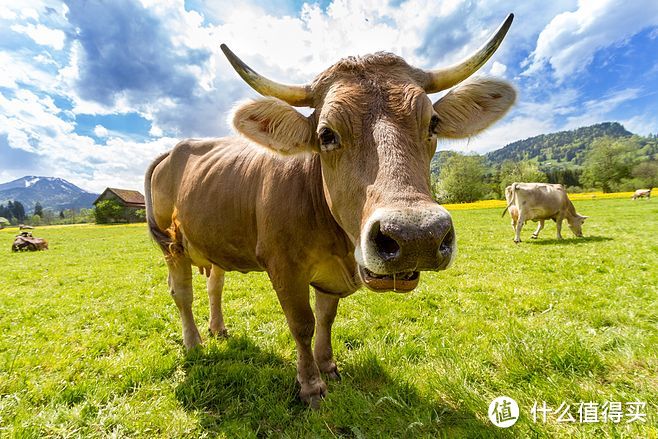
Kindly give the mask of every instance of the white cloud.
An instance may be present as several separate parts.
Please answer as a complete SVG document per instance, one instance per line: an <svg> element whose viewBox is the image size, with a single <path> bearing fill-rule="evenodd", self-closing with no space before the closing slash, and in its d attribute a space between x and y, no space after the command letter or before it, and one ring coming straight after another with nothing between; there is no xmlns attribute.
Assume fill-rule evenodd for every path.
<svg viewBox="0 0 658 439"><path fill-rule="evenodd" d="M638 88L630 88L611 93L599 99L590 100L580 104L577 110L577 114L568 117L566 127L568 129L581 127L609 120L611 113L622 104L640 97L642 90Z"/></svg>
<svg viewBox="0 0 658 439"><path fill-rule="evenodd" d="M93 131L96 136L100 138L104 138L108 137L109 132L108 131L104 126L100 125L96 125Z"/></svg>
<svg viewBox="0 0 658 439"><path fill-rule="evenodd" d="M507 70L507 66L504 64L497 62L499 61L494 61L490 69L490 74L496 76L500 77L504 77L505 73Z"/></svg>
<svg viewBox="0 0 658 439"><path fill-rule="evenodd" d="M35 42L40 45L52 47L57 50L61 50L63 49L66 36L64 32L58 29L52 29L40 24L35 25L33 24L29 24L25 25L13 25L9 28L15 32L27 35Z"/></svg>
<svg viewBox="0 0 658 439"><path fill-rule="evenodd" d="M534 51L529 58L529 66L525 73L529 75L539 71L547 62L551 65L557 78L561 80L584 69L592 62L594 55L599 49L624 42L628 38L646 28L658 24L658 2L651 0L626 1L620 0L580 0L575 11L562 13L553 18L540 34Z"/></svg>
<svg viewBox="0 0 658 439"><path fill-rule="evenodd" d="M66 179L88 190L99 191L109 185L119 184L123 187L140 189L144 171L154 157L175 145L177 140L165 137L148 142L139 142L120 137L110 137L104 145L95 143L92 138L75 134L73 123L65 121L59 117L60 111L50 97L40 97L28 90L18 90L15 97L8 98L0 94L0 134L6 134L11 146L46 157L50 168L43 171ZM103 131L104 127L96 127L95 132Z"/></svg>
<svg viewBox="0 0 658 439"><path fill-rule="evenodd" d="M634 133L645 136L649 134L658 134L658 117L653 115L639 115L620 121L624 126L628 130Z"/></svg>

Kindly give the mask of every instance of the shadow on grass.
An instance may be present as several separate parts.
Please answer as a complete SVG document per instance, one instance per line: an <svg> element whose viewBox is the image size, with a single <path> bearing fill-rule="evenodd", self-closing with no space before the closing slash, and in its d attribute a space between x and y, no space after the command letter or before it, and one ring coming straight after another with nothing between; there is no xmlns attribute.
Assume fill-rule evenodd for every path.
<svg viewBox="0 0 658 439"><path fill-rule="evenodd" d="M524 242L529 243L535 245L561 245L565 246L572 245L580 245L595 242L603 242L615 240L612 238L600 236L585 236L587 237L578 238L576 237L559 240L555 239L541 239L543 238L525 240Z"/></svg>
<svg viewBox="0 0 658 439"><path fill-rule="evenodd" d="M212 435L223 434L229 437L262 436L305 437L412 437L424 436L439 437L477 437L508 436L506 432L482 421L471 411L458 409L439 401L431 401L421 396L411 383L390 376L375 356L365 352L352 363L342 365L342 382L328 382L329 394L319 410L308 409L297 398L299 387L295 379L295 364L272 352L263 351L246 336L231 337L225 342L189 353L184 363L185 378L176 388L176 396L186 410L196 412L203 432Z"/></svg>

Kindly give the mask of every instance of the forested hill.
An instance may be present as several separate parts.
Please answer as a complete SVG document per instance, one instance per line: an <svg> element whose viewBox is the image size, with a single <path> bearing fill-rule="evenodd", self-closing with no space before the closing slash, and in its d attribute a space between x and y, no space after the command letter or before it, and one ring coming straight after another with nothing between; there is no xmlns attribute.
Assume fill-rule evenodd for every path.
<svg viewBox="0 0 658 439"><path fill-rule="evenodd" d="M614 138L630 137L634 135L617 122L607 122L572 130L540 135L511 143L500 149L485 154L487 161L494 165L498 165L507 160L517 161L526 160L532 160L541 163L549 161L581 165L592 142L597 138L606 136Z"/></svg>

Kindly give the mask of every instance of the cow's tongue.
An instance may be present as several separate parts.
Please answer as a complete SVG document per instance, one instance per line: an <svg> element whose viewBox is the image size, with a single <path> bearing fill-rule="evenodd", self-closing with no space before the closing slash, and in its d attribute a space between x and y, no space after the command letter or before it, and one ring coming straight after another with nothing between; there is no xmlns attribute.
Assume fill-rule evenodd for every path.
<svg viewBox="0 0 658 439"><path fill-rule="evenodd" d="M376 291L386 291L407 292L412 290L418 285L420 273L416 271L412 271L383 275L375 273L364 267L359 267L362 280L367 287Z"/></svg>

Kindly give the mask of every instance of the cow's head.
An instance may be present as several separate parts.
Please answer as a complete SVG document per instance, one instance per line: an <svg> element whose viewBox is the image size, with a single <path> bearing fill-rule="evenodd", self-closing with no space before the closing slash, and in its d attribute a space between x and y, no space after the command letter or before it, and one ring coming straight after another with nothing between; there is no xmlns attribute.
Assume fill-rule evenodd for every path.
<svg viewBox="0 0 658 439"><path fill-rule="evenodd" d="M432 71L425 71L410 66L400 57L386 53L344 59L319 75L310 85L296 86L280 84L263 77L252 70L222 44L222 50L241 77L256 90L267 97L241 106L235 113L234 125L243 135L281 154L312 152L320 155L325 196L333 216L354 244L360 276L367 286L375 290L409 291L418 284L419 271L446 269L455 254L455 236L450 215L431 197L429 171L438 138L464 138L478 133L503 116L515 100L515 91L509 84L493 79L476 79L457 87L433 104L427 94L448 89L466 79L488 60L500 44L512 21L511 14L493 37L474 55L453 67ZM292 106L311 106L315 111L307 118Z"/></svg>
<svg viewBox="0 0 658 439"><path fill-rule="evenodd" d="M583 237L582 226L588 217L577 214L567 217L567 222L574 235L578 237Z"/></svg>

